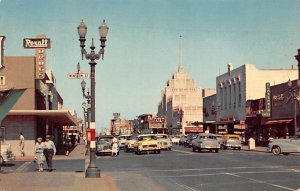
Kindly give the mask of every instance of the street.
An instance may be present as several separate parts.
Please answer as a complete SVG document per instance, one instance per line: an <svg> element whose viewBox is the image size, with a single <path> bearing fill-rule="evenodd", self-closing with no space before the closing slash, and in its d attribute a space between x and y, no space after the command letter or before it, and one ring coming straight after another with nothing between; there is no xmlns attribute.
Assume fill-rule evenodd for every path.
<svg viewBox="0 0 300 191"><path fill-rule="evenodd" d="M208 191L257 190L275 191L292 190L296 190L300 188L300 155L293 154L288 156L273 156L272 154L263 152L230 150L222 150L218 153L200 152L202 153L192 152L190 148L174 145L172 151L162 151L161 154L148 154L138 155L121 151L119 157L101 156L97 158L97 165L101 170L101 177L110 177L117 190L124 191L146 190L157 191ZM67 159L65 160L55 160L54 165L55 169L54 173L64 173L83 174L84 168L84 159ZM17 174L30 173L35 171L36 167L34 163L30 162L16 165L19 167L4 167L5 170L11 169L10 173ZM43 175L49 175L49 172L44 172ZM0 176L7 176L3 174Z"/></svg>

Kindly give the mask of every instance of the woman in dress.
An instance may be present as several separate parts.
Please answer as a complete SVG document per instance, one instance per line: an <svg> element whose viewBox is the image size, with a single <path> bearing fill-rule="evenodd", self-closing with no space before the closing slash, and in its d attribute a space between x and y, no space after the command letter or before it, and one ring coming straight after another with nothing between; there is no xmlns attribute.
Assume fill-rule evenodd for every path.
<svg viewBox="0 0 300 191"><path fill-rule="evenodd" d="M113 135L112 144L112 157L115 156L117 157L119 148L117 147L119 147L118 143L118 139L114 136Z"/></svg>
<svg viewBox="0 0 300 191"><path fill-rule="evenodd" d="M44 156L43 152L45 147L44 142L43 144L42 139L40 136L38 139L37 137L37 142L35 146L35 161L37 162L38 166L39 172L42 172L43 170Z"/></svg>

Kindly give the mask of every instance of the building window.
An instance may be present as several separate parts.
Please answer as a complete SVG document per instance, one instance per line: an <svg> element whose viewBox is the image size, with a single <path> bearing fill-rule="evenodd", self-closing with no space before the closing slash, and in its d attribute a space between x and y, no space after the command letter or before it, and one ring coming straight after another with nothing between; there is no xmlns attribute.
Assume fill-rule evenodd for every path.
<svg viewBox="0 0 300 191"><path fill-rule="evenodd" d="M241 83L242 82L238 81L238 87L239 91L238 100L238 106L241 107Z"/></svg>
<svg viewBox="0 0 300 191"><path fill-rule="evenodd" d="M232 89L230 84L228 84L229 96L228 95L229 99L229 109L231 109L231 102L232 98L231 89Z"/></svg>
<svg viewBox="0 0 300 191"><path fill-rule="evenodd" d="M5 76L0 76L0 85L3 86L5 85Z"/></svg>
<svg viewBox="0 0 300 191"><path fill-rule="evenodd" d="M233 96L233 108L236 108L236 83L234 83L233 86L234 95Z"/></svg>
<svg viewBox="0 0 300 191"><path fill-rule="evenodd" d="M224 109L227 109L227 87L224 87Z"/></svg>

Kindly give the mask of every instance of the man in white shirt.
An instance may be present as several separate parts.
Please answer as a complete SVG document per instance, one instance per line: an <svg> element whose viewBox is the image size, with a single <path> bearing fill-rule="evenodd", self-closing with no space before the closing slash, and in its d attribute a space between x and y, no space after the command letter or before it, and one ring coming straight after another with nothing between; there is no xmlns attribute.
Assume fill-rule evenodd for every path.
<svg viewBox="0 0 300 191"><path fill-rule="evenodd" d="M51 139L50 141L50 135L47 135L46 137L45 146L44 153L46 160L48 168L48 171L51 172L52 172L53 168L52 170L52 161L53 155L57 154L56 153L56 149L55 145Z"/></svg>
<svg viewBox="0 0 300 191"><path fill-rule="evenodd" d="M24 149L25 145L25 139L22 132L20 132L20 143L19 143L21 155L24 157L25 155Z"/></svg>

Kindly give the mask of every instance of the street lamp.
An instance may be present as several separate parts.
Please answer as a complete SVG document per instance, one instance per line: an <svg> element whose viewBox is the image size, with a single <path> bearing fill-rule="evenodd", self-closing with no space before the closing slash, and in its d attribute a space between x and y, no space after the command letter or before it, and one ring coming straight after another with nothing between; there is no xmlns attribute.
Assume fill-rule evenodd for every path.
<svg viewBox="0 0 300 191"><path fill-rule="evenodd" d="M296 140L297 136L297 128L298 130L297 125L297 106L299 99L300 95L299 94L300 80L297 80L297 86L293 88L292 86L293 84L291 80L289 79L287 83L289 92L289 96L288 100L291 99L293 99L294 103L294 137Z"/></svg>
<svg viewBox="0 0 300 191"><path fill-rule="evenodd" d="M87 27L82 20L81 22L77 28L78 32L81 50L82 58L85 57L85 59L89 60L89 64L91 69L90 75L91 81L91 112L90 129L91 133L90 154L90 162L86 171L85 176L87 178L95 178L100 177L100 169L96 166L95 162L96 158L95 153L96 149L95 138L95 66L97 63L96 64L95 60L99 60L102 56L102 61L104 57L104 50L106 39L107 34L109 29L106 24L104 19L103 22L99 28L100 40L101 44L100 47L101 47L98 53L95 53L94 39L92 37L92 44L90 47L91 51L89 54L85 49L85 44L86 38L85 38L87 31ZM85 87L86 83L82 82L83 87Z"/></svg>

